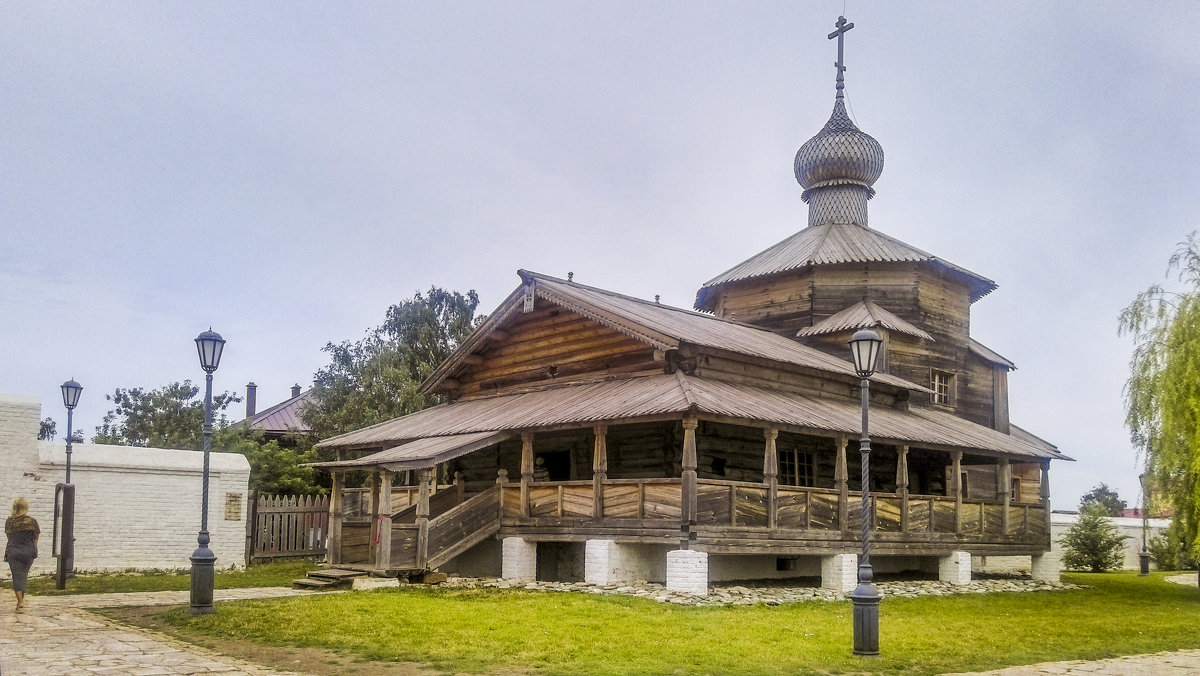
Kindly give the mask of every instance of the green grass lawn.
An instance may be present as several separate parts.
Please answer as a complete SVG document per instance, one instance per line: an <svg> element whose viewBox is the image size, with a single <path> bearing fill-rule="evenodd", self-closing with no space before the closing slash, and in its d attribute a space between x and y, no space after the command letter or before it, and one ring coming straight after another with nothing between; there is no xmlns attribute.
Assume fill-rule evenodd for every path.
<svg viewBox="0 0 1200 676"><path fill-rule="evenodd" d="M56 590L54 577L44 576L29 579L27 590L31 596L177 590L188 590L190 586L190 571L127 572L81 574L67 580L65 590ZM263 564L240 570L216 570L215 587L221 589L279 586L290 586L292 580L301 577L317 566L311 561ZM6 583L5 588L11 588L11 583Z"/></svg>
<svg viewBox="0 0 1200 676"><path fill-rule="evenodd" d="M161 618L183 635L200 640L242 639L271 645L326 648L363 660L417 662L439 670L476 673L509 669L552 674L777 674L862 672L918 674L978 670L1055 660L1092 659L1200 646L1200 595L1195 588L1166 583L1160 574L1140 579L1135 573L1071 574L1066 579L1092 588L1057 592L884 599L881 609L881 659L865 660L851 656L851 603L808 602L774 606L696 608L669 605L638 598L569 593L452 589L395 589L375 592L222 603L216 615L192 616L183 609L167 610Z"/></svg>

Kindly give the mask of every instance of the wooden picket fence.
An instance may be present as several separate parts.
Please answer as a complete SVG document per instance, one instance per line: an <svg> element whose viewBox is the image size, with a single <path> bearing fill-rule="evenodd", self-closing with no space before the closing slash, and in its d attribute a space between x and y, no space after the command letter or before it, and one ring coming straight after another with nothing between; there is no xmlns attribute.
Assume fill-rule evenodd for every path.
<svg viewBox="0 0 1200 676"><path fill-rule="evenodd" d="M326 553L329 512L329 496L259 496L250 502L252 510L247 521L248 531L247 564L287 558L322 558Z"/></svg>

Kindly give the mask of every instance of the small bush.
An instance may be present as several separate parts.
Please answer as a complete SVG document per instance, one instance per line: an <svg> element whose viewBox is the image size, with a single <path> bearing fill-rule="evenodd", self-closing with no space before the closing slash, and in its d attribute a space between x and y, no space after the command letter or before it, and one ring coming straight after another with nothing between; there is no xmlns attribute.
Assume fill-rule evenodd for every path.
<svg viewBox="0 0 1200 676"><path fill-rule="evenodd" d="M1084 507L1077 522L1071 526L1059 541L1064 547L1062 562L1065 568L1073 570L1087 570L1098 572L1120 568L1124 558L1123 553L1125 536L1120 535L1102 506L1089 504Z"/></svg>
<svg viewBox="0 0 1200 676"><path fill-rule="evenodd" d="M1149 539L1147 546L1151 559L1158 570L1170 571L1194 569L1198 566L1193 552L1185 545L1183 540L1182 525L1177 520L1172 522L1166 534L1159 534Z"/></svg>

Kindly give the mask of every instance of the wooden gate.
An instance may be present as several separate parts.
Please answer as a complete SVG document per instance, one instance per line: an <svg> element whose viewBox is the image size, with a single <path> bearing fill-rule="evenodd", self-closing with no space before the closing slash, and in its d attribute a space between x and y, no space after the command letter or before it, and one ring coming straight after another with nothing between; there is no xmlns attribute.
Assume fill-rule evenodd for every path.
<svg viewBox="0 0 1200 676"><path fill-rule="evenodd" d="M316 558L325 556L328 530L329 500L328 496L261 496L251 502L252 510L248 520L248 564L276 559L305 557Z"/></svg>

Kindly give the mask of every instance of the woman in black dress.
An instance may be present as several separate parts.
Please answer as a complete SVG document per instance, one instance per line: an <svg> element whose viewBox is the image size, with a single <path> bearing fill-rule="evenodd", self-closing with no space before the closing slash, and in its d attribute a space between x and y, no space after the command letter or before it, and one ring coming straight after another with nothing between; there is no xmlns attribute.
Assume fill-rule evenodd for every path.
<svg viewBox="0 0 1200 676"><path fill-rule="evenodd" d="M8 539L4 557L10 568L17 602L16 611L23 612L27 577L33 560L37 558L37 543L40 530L37 521L28 515L29 506L26 498L18 498L13 502L12 516L7 519L4 530Z"/></svg>

